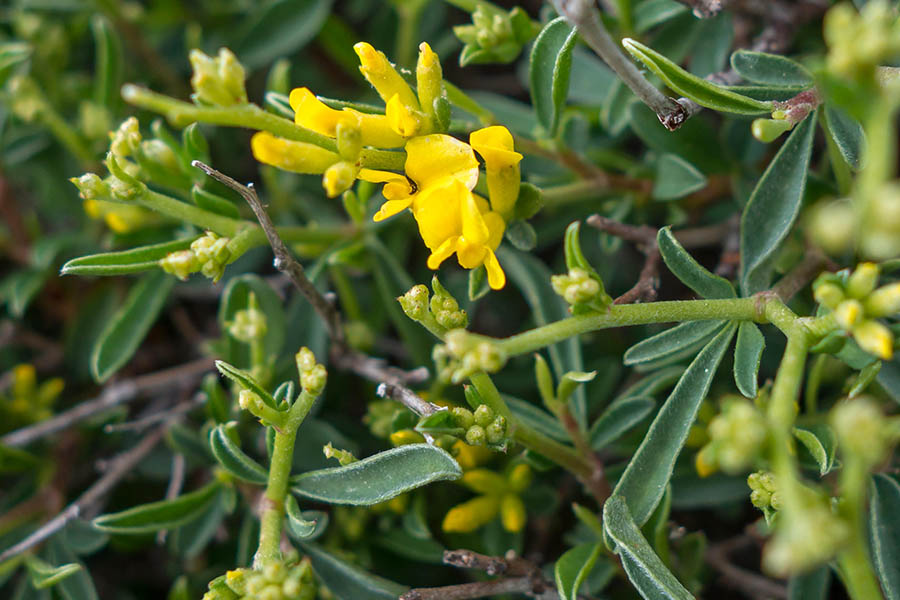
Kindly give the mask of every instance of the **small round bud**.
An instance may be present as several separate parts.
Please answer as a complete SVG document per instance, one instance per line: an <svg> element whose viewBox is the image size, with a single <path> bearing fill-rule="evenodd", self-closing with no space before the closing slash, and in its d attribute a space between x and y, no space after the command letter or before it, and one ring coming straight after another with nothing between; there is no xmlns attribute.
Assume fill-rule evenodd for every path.
<svg viewBox="0 0 900 600"><path fill-rule="evenodd" d="M299 374L311 370L317 365L314 353L308 347L302 347L297 353L295 358Z"/></svg>
<svg viewBox="0 0 900 600"><path fill-rule="evenodd" d="M186 280L190 274L199 270L201 265L194 254L190 249L170 253L164 258L159 261L159 266L167 273L174 275L182 280Z"/></svg>
<svg viewBox="0 0 900 600"><path fill-rule="evenodd" d="M846 287L847 294L851 297L860 300L866 297L875 289L880 273L880 269L878 265L874 263L869 262L858 265L848 279Z"/></svg>
<svg viewBox="0 0 900 600"><path fill-rule="evenodd" d="M233 321L227 324L229 334L236 339L245 343L250 343L256 340L262 339L265 335L267 330L267 326L265 314L261 311L257 309L247 309L235 312Z"/></svg>
<svg viewBox="0 0 900 600"><path fill-rule="evenodd" d="M751 127L751 132L754 138L764 143L770 143L787 131L793 128L793 124L787 120L758 118L753 121Z"/></svg>
<svg viewBox="0 0 900 600"><path fill-rule="evenodd" d="M323 186L328 197L333 198L341 194L352 186L356 178L359 169L352 163L345 161L340 161L333 164L326 169L323 175Z"/></svg>
<svg viewBox="0 0 900 600"><path fill-rule="evenodd" d="M450 410L457 426L464 429L468 429L475 424L474 414L469 410L463 407L455 407Z"/></svg>
<svg viewBox="0 0 900 600"><path fill-rule="evenodd" d="M867 352L875 356L884 360L890 360L893 356L893 348L894 340L891 330L877 321L871 319L867 319L854 326L852 330L852 334L855 340L860 347Z"/></svg>
<svg viewBox="0 0 900 600"><path fill-rule="evenodd" d="M814 297L817 302L833 310L845 299L845 295L843 289L837 285L832 283L825 283L814 287Z"/></svg>
<svg viewBox="0 0 900 600"><path fill-rule="evenodd" d="M266 564L263 570L263 575L268 582L273 583L279 583L285 580L288 574L285 565L281 562L272 562L267 564Z"/></svg>
<svg viewBox="0 0 900 600"><path fill-rule="evenodd" d="M300 378L301 387L308 393L314 396L320 395L326 384L327 378L327 373L325 367L320 364L316 364L313 368L305 372L301 373Z"/></svg>
<svg viewBox="0 0 900 600"><path fill-rule="evenodd" d="M838 305L834 310L834 314L838 324L843 330L849 330L862 319L864 312L862 305L858 300L845 300Z"/></svg>
<svg viewBox="0 0 900 600"><path fill-rule="evenodd" d="M398 298L401 307L406 315L413 320L419 321L425 318L428 312L428 300L429 292L427 286L420 284L412 288L402 296Z"/></svg>
<svg viewBox="0 0 900 600"><path fill-rule="evenodd" d="M485 433L487 442L491 444L500 444L506 436L506 432L505 427L498 425L495 421L485 427Z"/></svg>
<svg viewBox="0 0 900 600"><path fill-rule="evenodd" d="M465 438L466 443L472 446L484 446L486 439L486 433L483 427L479 425L473 425L466 431Z"/></svg>
<svg viewBox="0 0 900 600"><path fill-rule="evenodd" d="M71 178L70 180L78 189L81 197L86 200L100 200L108 198L111 194L109 187L99 176L93 173L87 173L77 178Z"/></svg>
<svg viewBox="0 0 900 600"><path fill-rule="evenodd" d="M494 418L494 412L487 404L482 404L474 411L474 420L477 425L484 427L490 424Z"/></svg>
<svg viewBox="0 0 900 600"><path fill-rule="evenodd" d="M111 141L110 146L110 151L115 155L119 157L126 157L130 156L140 147L142 140L142 136L139 129L139 121L134 117L128 117L119 127L116 131L110 134Z"/></svg>
<svg viewBox="0 0 900 600"><path fill-rule="evenodd" d="M863 303L867 314L876 317L881 317L892 316L900 313L900 282L883 286L873 291Z"/></svg>

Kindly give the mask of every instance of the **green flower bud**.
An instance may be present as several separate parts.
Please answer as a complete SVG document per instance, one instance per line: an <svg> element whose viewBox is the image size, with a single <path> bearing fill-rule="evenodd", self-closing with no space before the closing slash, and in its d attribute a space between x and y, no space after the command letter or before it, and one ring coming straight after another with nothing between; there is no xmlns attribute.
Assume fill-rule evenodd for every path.
<svg viewBox="0 0 900 600"><path fill-rule="evenodd" d="M141 141L140 148L140 152L146 160L169 172L180 172L181 168L178 158L172 149L163 141L156 139Z"/></svg>
<svg viewBox="0 0 900 600"><path fill-rule="evenodd" d="M770 143L787 131L791 130L794 124L789 121L778 119L770 119L758 118L753 121L751 127L751 132L754 138L764 143Z"/></svg>
<svg viewBox="0 0 900 600"><path fill-rule="evenodd" d="M843 289L839 286L833 283L825 283L814 286L814 297L817 302L833 310L845 299L845 295Z"/></svg>
<svg viewBox="0 0 900 600"><path fill-rule="evenodd" d="M350 451L334 448L331 442L330 442L323 447L323 453L327 459L333 458L337 460L342 467L357 461L358 460Z"/></svg>
<svg viewBox="0 0 900 600"><path fill-rule="evenodd" d="M474 421L478 426L485 427L491 423L494 419L494 412L487 404L482 404L474 411Z"/></svg>
<svg viewBox="0 0 900 600"><path fill-rule="evenodd" d="M596 298L601 293L602 289L600 283L593 278L586 270L577 267L570 270L567 275L556 275L551 278L551 284L555 292L566 300L567 303L573 305L587 303Z"/></svg>
<svg viewBox="0 0 900 600"><path fill-rule="evenodd" d="M301 387L309 394L315 396L320 395L326 384L327 380L327 373L325 368L322 364L318 364L311 369L305 372L301 373L300 378Z"/></svg>
<svg viewBox="0 0 900 600"><path fill-rule="evenodd" d="M845 252L853 246L859 220L853 204L847 198L834 201L826 201L820 202L813 206L806 217L806 228L811 239L828 253L832 255L838 255Z"/></svg>
<svg viewBox="0 0 900 600"><path fill-rule="evenodd" d="M474 352L477 359L477 363L478 367L487 372L495 372L500 370L506 362L506 354L494 343L485 341L478 344Z"/></svg>
<svg viewBox="0 0 900 600"><path fill-rule="evenodd" d="M422 284L414 286L404 295L397 298L405 314L410 318L416 321L421 321L426 317L428 310L428 301L429 293L427 287Z"/></svg>
<svg viewBox="0 0 900 600"><path fill-rule="evenodd" d="M265 314L261 311L257 309L248 309L236 312L232 321L227 324L229 333L235 338L245 343L250 343L256 340L262 339L265 335L267 330L267 326Z"/></svg>
<svg viewBox="0 0 900 600"><path fill-rule="evenodd" d="M876 317L881 317L892 316L900 313L900 281L877 289L870 294L863 302L866 314Z"/></svg>
<svg viewBox="0 0 900 600"><path fill-rule="evenodd" d="M472 426L466 431L465 438L466 443L471 446L484 446L486 439L486 433L483 427L477 424Z"/></svg>
<svg viewBox="0 0 900 600"><path fill-rule="evenodd" d="M830 422L838 438L839 444L845 453L859 458L869 467L876 465L883 459L889 447L890 433L885 425L885 417L878 405L868 398L860 397L840 403L832 409L830 416Z"/></svg>
<svg viewBox="0 0 900 600"><path fill-rule="evenodd" d="M859 301L850 299L842 302L834 309L834 314L838 324L843 330L849 330L862 319L864 312L862 305Z"/></svg>
<svg viewBox="0 0 900 600"><path fill-rule="evenodd" d="M107 183L94 173L87 173L77 178L70 178L70 180L78 189L81 197L85 200L101 200L109 198L111 191Z"/></svg>
<svg viewBox="0 0 900 600"><path fill-rule="evenodd" d="M260 594L268 585L264 577L259 572L253 572L248 574L246 586L247 594Z"/></svg>
<svg viewBox="0 0 900 600"><path fill-rule="evenodd" d="M852 334L855 340L860 347L867 352L875 356L884 360L890 360L893 356L893 346L894 342L893 335L890 329L875 320L870 319L866 319L856 325L852 329Z"/></svg>
<svg viewBox="0 0 900 600"><path fill-rule="evenodd" d="M506 437L506 433L505 418L503 423L500 423L496 420L492 422L484 428L487 442L491 444L500 444ZM498 417L499 419L503 419L503 417Z"/></svg>
<svg viewBox="0 0 900 600"><path fill-rule="evenodd" d="M122 122L118 129L110 134L110 152L118 157L124 158L133 155L140 146L142 142L142 136L139 129L139 121L134 117L130 117Z"/></svg>
<svg viewBox="0 0 900 600"><path fill-rule="evenodd" d="M855 270L848 279L846 286L846 290L849 296L856 299L862 299L869 295L875 289L880 273L880 269L878 265L874 263L869 262L859 264Z"/></svg>
<svg viewBox="0 0 900 600"><path fill-rule="evenodd" d="M194 91L193 98L197 102L224 107L247 103L247 96L244 85L245 73L243 68L232 53L227 48L221 48L218 56L214 59L195 49L190 52L189 57L193 70L191 84Z"/></svg>
<svg viewBox="0 0 900 600"><path fill-rule="evenodd" d="M314 353L308 347L302 347L296 354L295 359L298 371L301 374L311 370L317 365Z"/></svg>
<svg viewBox="0 0 900 600"><path fill-rule="evenodd" d="M358 168L355 163L349 162L345 160L336 162L327 168L324 173L322 183L328 197L333 198L341 194L352 186L356 179L358 172Z"/></svg>
<svg viewBox="0 0 900 600"><path fill-rule="evenodd" d="M468 430L475 422L475 417L471 411L463 407L453 407L451 410L455 422L458 427Z"/></svg>
<svg viewBox="0 0 900 600"><path fill-rule="evenodd" d="M282 562L269 562L263 569L263 575L266 580L271 583L281 583L286 579L288 572L285 566Z"/></svg>
<svg viewBox="0 0 900 600"><path fill-rule="evenodd" d="M790 519L784 520L765 549L763 557L763 566L766 571L781 576L811 568L828 560L843 546L849 534L849 529L846 523L833 514L827 502L816 498L807 502L803 509L792 514Z"/></svg>
<svg viewBox="0 0 900 600"><path fill-rule="evenodd" d="M430 301L430 309L436 320L441 326L447 329L452 329L463 328L467 326L468 320L466 312L460 309L457 301L440 283L436 275L432 280L432 289L434 293Z"/></svg>
<svg viewBox="0 0 900 600"><path fill-rule="evenodd" d="M189 275L199 270L201 266L199 262L192 251L188 250L183 250L170 253L158 262L159 266L167 273L172 274L182 280L186 280Z"/></svg>

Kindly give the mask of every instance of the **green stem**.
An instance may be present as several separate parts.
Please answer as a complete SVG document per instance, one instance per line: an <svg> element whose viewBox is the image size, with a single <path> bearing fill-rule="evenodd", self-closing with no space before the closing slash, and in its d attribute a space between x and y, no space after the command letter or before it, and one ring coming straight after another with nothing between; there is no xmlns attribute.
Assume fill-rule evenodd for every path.
<svg viewBox="0 0 900 600"><path fill-rule="evenodd" d="M707 320L764 321L757 311L757 298L741 298L739 299L671 301L641 304L613 305L608 311L575 316L548 324L502 340L497 343L509 357L533 352L576 335L607 328L642 324Z"/></svg>
<svg viewBox="0 0 900 600"><path fill-rule="evenodd" d="M263 499L264 505L261 516L259 545L254 560L254 567L259 568L271 562L279 561L281 557L280 546L284 524L284 514L297 432L313 403L316 399L304 390L291 408L284 427L276 430L275 440L269 470L268 484Z"/></svg>
<svg viewBox="0 0 900 600"><path fill-rule="evenodd" d="M397 29L394 60L401 66L408 68L414 67L418 37L418 28L421 15L426 3L420 0L401 0L395 3L395 8L398 14L398 31Z"/></svg>
<svg viewBox="0 0 900 600"><path fill-rule="evenodd" d="M469 378L481 397L485 402L495 413L504 416L508 421L512 419L511 411L501 396L497 388L490 377L482 370L472 374Z"/></svg>
<svg viewBox="0 0 900 600"><path fill-rule="evenodd" d="M819 387L824 373L828 358L828 354L820 354L813 363L809 373L805 393L805 409L808 416L813 416L818 412L817 403Z"/></svg>
<svg viewBox="0 0 900 600"><path fill-rule="evenodd" d="M841 474L842 503L840 511L851 528L850 538L848 546L838 557L838 565L846 588L852 600L874 600L883 598L879 584L872 569L867 547L864 518L866 489L868 481L868 469L857 458L848 456Z"/></svg>
<svg viewBox="0 0 900 600"><path fill-rule="evenodd" d="M144 193L139 195L136 199L137 203L145 207L180 221L186 222L201 228L210 230L224 237L234 237L244 228L250 226L249 222L220 215L156 192L147 188Z"/></svg>
<svg viewBox="0 0 900 600"><path fill-rule="evenodd" d="M517 423L513 432L513 439L528 448L542 455L575 475L583 481L588 481L592 476L592 466L581 457L577 453L573 448L560 443L555 440L520 423Z"/></svg>

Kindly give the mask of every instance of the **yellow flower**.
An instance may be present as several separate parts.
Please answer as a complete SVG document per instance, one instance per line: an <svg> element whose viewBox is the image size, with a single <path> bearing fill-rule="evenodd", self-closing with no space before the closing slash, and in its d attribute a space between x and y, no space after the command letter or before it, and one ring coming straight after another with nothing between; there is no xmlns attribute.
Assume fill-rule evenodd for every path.
<svg viewBox="0 0 900 600"><path fill-rule="evenodd" d="M444 260L456 252L460 266L471 269L486 265L489 284L494 290L505 286L505 275L494 253L500 242L505 229L505 221L499 213L491 211L487 201L471 193L478 179L478 164L471 146L448 135L433 134L413 138L407 144L406 176L385 172L362 169L359 177L368 181L386 183L383 193L387 201L375 215L373 220L380 221L410 207L417 222L423 240L432 253L428 260L428 267L436 270Z"/></svg>
<svg viewBox="0 0 900 600"><path fill-rule="evenodd" d="M514 151L514 144L512 135L504 126L491 126L470 133L470 144L475 150L484 159L491 206L493 210L501 214L505 219L509 219L518 196L521 179L519 165L523 157L520 153Z"/></svg>
<svg viewBox="0 0 900 600"><path fill-rule="evenodd" d="M388 116L378 114L362 113L350 108L339 110L329 107L322 102L306 87L293 89L289 97L290 104L295 113L295 124L329 137L336 138L338 125L343 122L358 126L363 145L385 148L401 147L406 141L406 137L393 129Z"/></svg>
<svg viewBox="0 0 900 600"><path fill-rule="evenodd" d="M468 533L478 529L490 522L496 517L500 509L500 496L480 496L454 507L446 514L442 524L442 529L446 532Z"/></svg>
<svg viewBox="0 0 900 600"><path fill-rule="evenodd" d="M142 227L155 224L160 221L159 216L139 206L96 199L85 199L83 205L85 213L93 219L103 219L111 231L122 234L132 232Z"/></svg>
<svg viewBox="0 0 900 600"><path fill-rule="evenodd" d="M365 42L360 42L354 45L354 49L360 60L360 70L363 75L376 90L386 104L397 96L400 103L410 111L420 111L419 101L413 91L400 74L388 60L384 54Z"/></svg>
<svg viewBox="0 0 900 600"><path fill-rule="evenodd" d="M299 173L316 174L324 173L331 165L340 161L340 155L311 144L277 137L268 132L263 131L254 134L251 140L251 148L255 159L262 163L271 165L285 170Z"/></svg>
<svg viewBox="0 0 900 600"><path fill-rule="evenodd" d="M510 532L519 532L527 523L527 515L524 503L519 494L527 488L531 480L531 471L529 466L523 463L518 463L504 476L486 469L476 469L465 472L459 483L481 495L454 507L445 516L442 525L443 531L464 533L474 531L493 520L499 513L504 529Z"/></svg>

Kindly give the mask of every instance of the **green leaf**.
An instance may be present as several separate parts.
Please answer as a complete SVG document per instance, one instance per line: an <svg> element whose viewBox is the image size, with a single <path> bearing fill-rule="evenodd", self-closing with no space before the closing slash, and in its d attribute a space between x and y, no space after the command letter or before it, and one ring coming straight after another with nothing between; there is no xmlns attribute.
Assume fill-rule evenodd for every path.
<svg viewBox="0 0 900 600"><path fill-rule="evenodd" d="M443 554L445 550L444 546L435 540L418 538L411 535L402 529L393 528L382 532L373 538L373 542L377 547L382 548L396 555L418 563L443 564Z"/></svg>
<svg viewBox="0 0 900 600"><path fill-rule="evenodd" d="M769 165L756 186L743 212L740 231L741 287L746 296L767 288L770 282L773 256L780 245L789 233L798 215L806 185L815 130L816 115L812 114L796 127Z"/></svg>
<svg viewBox="0 0 900 600"><path fill-rule="evenodd" d="M221 327L227 331L225 323L232 321L236 313L249 308L249 299L251 292L255 295L260 311L266 316L266 332L263 339L263 344L267 355L278 355L284 345L287 322L281 298L265 280L254 274L244 274L230 279L224 289L219 306L218 320ZM234 364L247 368L251 367L249 346L233 338L226 332L227 343L224 357Z"/></svg>
<svg viewBox="0 0 900 600"><path fill-rule="evenodd" d="M188 238L121 251L96 254L84 256L70 260L63 265L60 271L60 275L87 275L106 276L128 274L151 270L158 269L158 261L164 258L170 253L187 249L196 238Z"/></svg>
<svg viewBox="0 0 900 600"><path fill-rule="evenodd" d="M469 271L468 284L468 294L469 300L473 302L483 297L490 292L490 288L488 284L486 270L483 265L479 265L478 267Z"/></svg>
<svg viewBox="0 0 900 600"><path fill-rule="evenodd" d="M46 589L59 583L82 569L81 565L74 563L64 564L56 567L35 556L27 556L25 562L33 587L37 589Z"/></svg>
<svg viewBox="0 0 900 600"><path fill-rule="evenodd" d="M24 42L16 41L14 42L5 42L0 45L0 86L4 85L17 66L21 64L30 57L32 50L31 46Z"/></svg>
<svg viewBox="0 0 900 600"><path fill-rule="evenodd" d="M707 177L691 164L675 154L665 153L659 157L656 163L656 170L652 194L652 198L658 200L671 200L681 198L706 187Z"/></svg>
<svg viewBox="0 0 900 600"><path fill-rule="evenodd" d="M463 437L466 431L457 425L455 418L449 410L440 410L432 414L421 417L414 429L420 432L435 435L447 434L457 437Z"/></svg>
<svg viewBox="0 0 900 600"><path fill-rule="evenodd" d="M191 190L191 197L194 203L199 207L214 213L238 219L240 218L240 213L236 205L228 199L213 193L195 184Z"/></svg>
<svg viewBox="0 0 900 600"><path fill-rule="evenodd" d="M205 511L188 523L172 531L169 538L170 546L177 555L186 559L193 559L206 549L220 528L227 512L233 511L233 500L235 492L232 488L222 488L214 500L210 504Z"/></svg>
<svg viewBox="0 0 900 600"><path fill-rule="evenodd" d="M635 32L642 33L673 18L684 14L688 12L688 8L684 5L674 0L644 0L640 2L635 2L633 18Z"/></svg>
<svg viewBox="0 0 900 600"><path fill-rule="evenodd" d="M26 267L10 275L3 283L8 300L9 310L14 317L21 318L29 305L43 287L50 276L50 272L44 268L38 268Z"/></svg>
<svg viewBox="0 0 900 600"><path fill-rule="evenodd" d="M827 600L829 593L831 578L831 569L829 565L825 565L813 571L800 575L791 578L788 585L788 600Z"/></svg>
<svg viewBox="0 0 900 600"><path fill-rule="evenodd" d="M747 81L762 85L795 88L804 88L812 86L814 82L812 74L801 64L783 56L747 50L736 50L731 57L731 66L737 73Z"/></svg>
<svg viewBox="0 0 900 600"><path fill-rule="evenodd" d="M65 578L57 584L56 591L65 600L98 600L98 594L89 573L77 559L74 553L61 542L59 537L53 537L48 546L48 557L53 564L69 563L81 567L71 575Z"/></svg>
<svg viewBox="0 0 900 600"><path fill-rule="evenodd" d="M498 257L511 281L519 288L531 309L536 326L540 326L569 317L567 305L553 290L550 284L551 273L544 263L530 254L517 251L501 246L497 252ZM547 347L556 377L560 378L570 370L584 370L581 348L577 336ZM573 393L572 404L573 414L578 424L586 425L587 413L586 396L583 386Z"/></svg>
<svg viewBox="0 0 900 600"><path fill-rule="evenodd" d="M112 111L116 110L120 101L120 90L122 83L122 50L120 41L112 25L107 18L101 15L95 15L91 21L91 29L93 34L95 47L94 84L94 102L107 108Z"/></svg>
<svg viewBox="0 0 900 600"><path fill-rule="evenodd" d="M629 430L644 420L652 411L655 406L655 401L648 397L629 397L612 403L594 423L590 431L590 444L593 449L599 451L607 446Z"/></svg>
<svg viewBox="0 0 900 600"><path fill-rule="evenodd" d="M267 406L277 410L278 405L272 395L248 372L237 368L223 361L215 361L215 365L221 374L234 382L244 389L251 391L259 396Z"/></svg>
<svg viewBox="0 0 900 600"><path fill-rule="evenodd" d="M851 116L842 109L832 104L826 104L824 110L824 117L828 132L833 140L841 155L849 166L856 172L861 168L866 146L866 140L865 133L861 125Z"/></svg>
<svg viewBox="0 0 900 600"><path fill-rule="evenodd" d="M124 304L108 323L93 349L91 357L91 372L96 381L103 382L128 362L143 340L161 311L175 282L174 278L160 270L144 276L132 287Z"/></svg>
<svg viewBox="0 0 900 600"><path fill-rule="evenodd" d="M872 560L887 600L900 600L900 521L897 517L900 512L900 484L895 477L884 474L875 473L872 479L869 519L869 527L871 542Z"/></svg>
<svg viewBox="0 0 900 600"><path fill-rule="evenodd" d="M746 397L752 399L756 397L758 389L758 374L761 358L765 345L765 340L758 326L754 323L748 321L740 323L736 344L734 358L734 377L738 390Z"/></svg>
<svg viewBox="0 0 900 600"><path fill-rule="evenodd" d="M317 538L325 531L329 519L328 514L320 511L301 511L297 502L293 496L289 495L286 500L285 508L286 510L286 525L288 534L294 539L311 541Z"/></svg>
<svg viewBox="0 0 900 600"><path fill-rule="evenodd" d="M41 464L41 460L32 454L21 449L7 446L0 444L0 474L5 474L25 471L38 468Z"/></svg>
<svg viewBox="0 0 900 600"><path fill-rule="evenodd" d="M216 498L222 485L215 481L195 491L170 500L165 500L141 505L116 513L101 515L93 520L93 526L102 531L120 534L140 534L175 528L189 522L203 514Z"/></svg>
<svg viewBox="0 0 900 600"><path fill-rule="evenodd" d="M659 392L669 387L678 381L683 373L683 367L676 366L655 371L627 388L613 402L621 402L628 398L645 397L652 397Z"/></svg>
<svg viewBox="0 0 900 600"><path fill-rule="evenodd" d="M773 106L771 102L759 101L732 91L689 73L659 53L631 38L624 38L622 44L628 52L664 81L669 88L678 93L693 100L702 106L721 112L754 115L771 112Z"/></svg>
<svg viewBox="0 0 900 600"><path fill-rule="evenodd" d="M677 278L703 298L714 299L724 299L736 297L736 293L731 283L719 276L712 273L699 264L681 245L672 233L671 228L667 226L659 230L657 238L658 247L661 255L668 268Z"/></svg>
<svg viewBox="0 0 900 600"><path fill-rule="evenodd" d="M298 541L300 546L310 559L315 572L332 594L340 600L395 600L406 591L407 587L366 572L359 567L327 552L318 545Z"/></svg>
<svg viewBox="0 0 900 600"><path fill-rule="evenodd" d="M332 0L280 0L266 3L263 8L255 12L256 16L245 27L241 28L230 46L244 66L251 71L268 64L278 58L289 57L313 39L318 33L330 13L332 4Z"/></svg>
<svg viewBox="0 0 900 600"><path fill-rule="evenodd" d="M562 600L577 600L579 590L586 577L589 575L601 552L601 543L585 543L574 547L564 553L557 561L554 569L557 591Z"/></svg>
<svg viewBox="0 0 900 600"><path fill-rule="evenodd" d="M209 431L209 444L213 455L222 467L232 475L240 480L264 486L268 479L268 471L243 452L227 433L228 428L233 427L235 423L217 425Z"/></svg>
<svg viewBox="0 0 900 600"><path fill-rule="evenodd" d="M450 455L439 448L426 444L411 444L392 449L344 466L311 471L291 478L291 490L302 497L333 504L370 505L384 501L411 490L436 481L458 479L462 474L460 467Z"/></svg>
<svg viewBox="0 0 900 600"><path fill-rule="evenodd" d="M819 467L819 471L822 476L830 472L834 465L837 443L835 435L831 428L824 424L819 424L806 427L793 427L793 434L809 452Z"/></svg>
<svg viewBox="0 0 900 600"><path fill-rule="evenodd" d="M536 246L537 240L537 235L533 226L525 220L513 220L507 227L505 234L506 239L516 248L523 251L530 251Z"/></svg>
<svg viewBox="0 0 900 600"><path fill-rule="evenodd" d="M566 442L570 441L569 435L555 417L548 412L524 400L503 394L503 399L507 404L515 418L530 427L556 440Z"/></svg>
<svg viewBox="0 0 900 600"><path fill-rule="evenodd" d="M568 92L572 62L572 52L578 37L577 31L568 24L564 17L559 17L546 25L535 40L529 61L530 67L529 75L532 103L539 122L551 137L555 135L559 122L559 116L564 106Z"/></svg>
<svg viewBox="0 0 900 600"><path fill-rule="evenodd" d="M617 484L614 493L626 499L635 521L641 525L648 519L665 490L666 485L670 480L676 459L682 448L695 418L701 402L705 398L717 369L736 329L735 325L728 325L708 343L687 368L675 388L657 414L641 444L636 451Z"/></svg>
<svg viewBox="0 0 900 600"><path fill-rule="evenodd" d="M658 360L679 353L685 348L696 345L714 334L722 325L723 321L694 321L682 323L639 342L628 349L623 356L623 363L627 366Z"/></svg>
<svg viewBox="0 0 900 600"><path fill-rule="evenodd" d="M604 505L603 516L604 529L615 545L614 549L620 556L627 575L642 597L649 600L693 600L693 595L678 581L652 549L642 534L630 512L625 498L614 493Z"/></svg>

